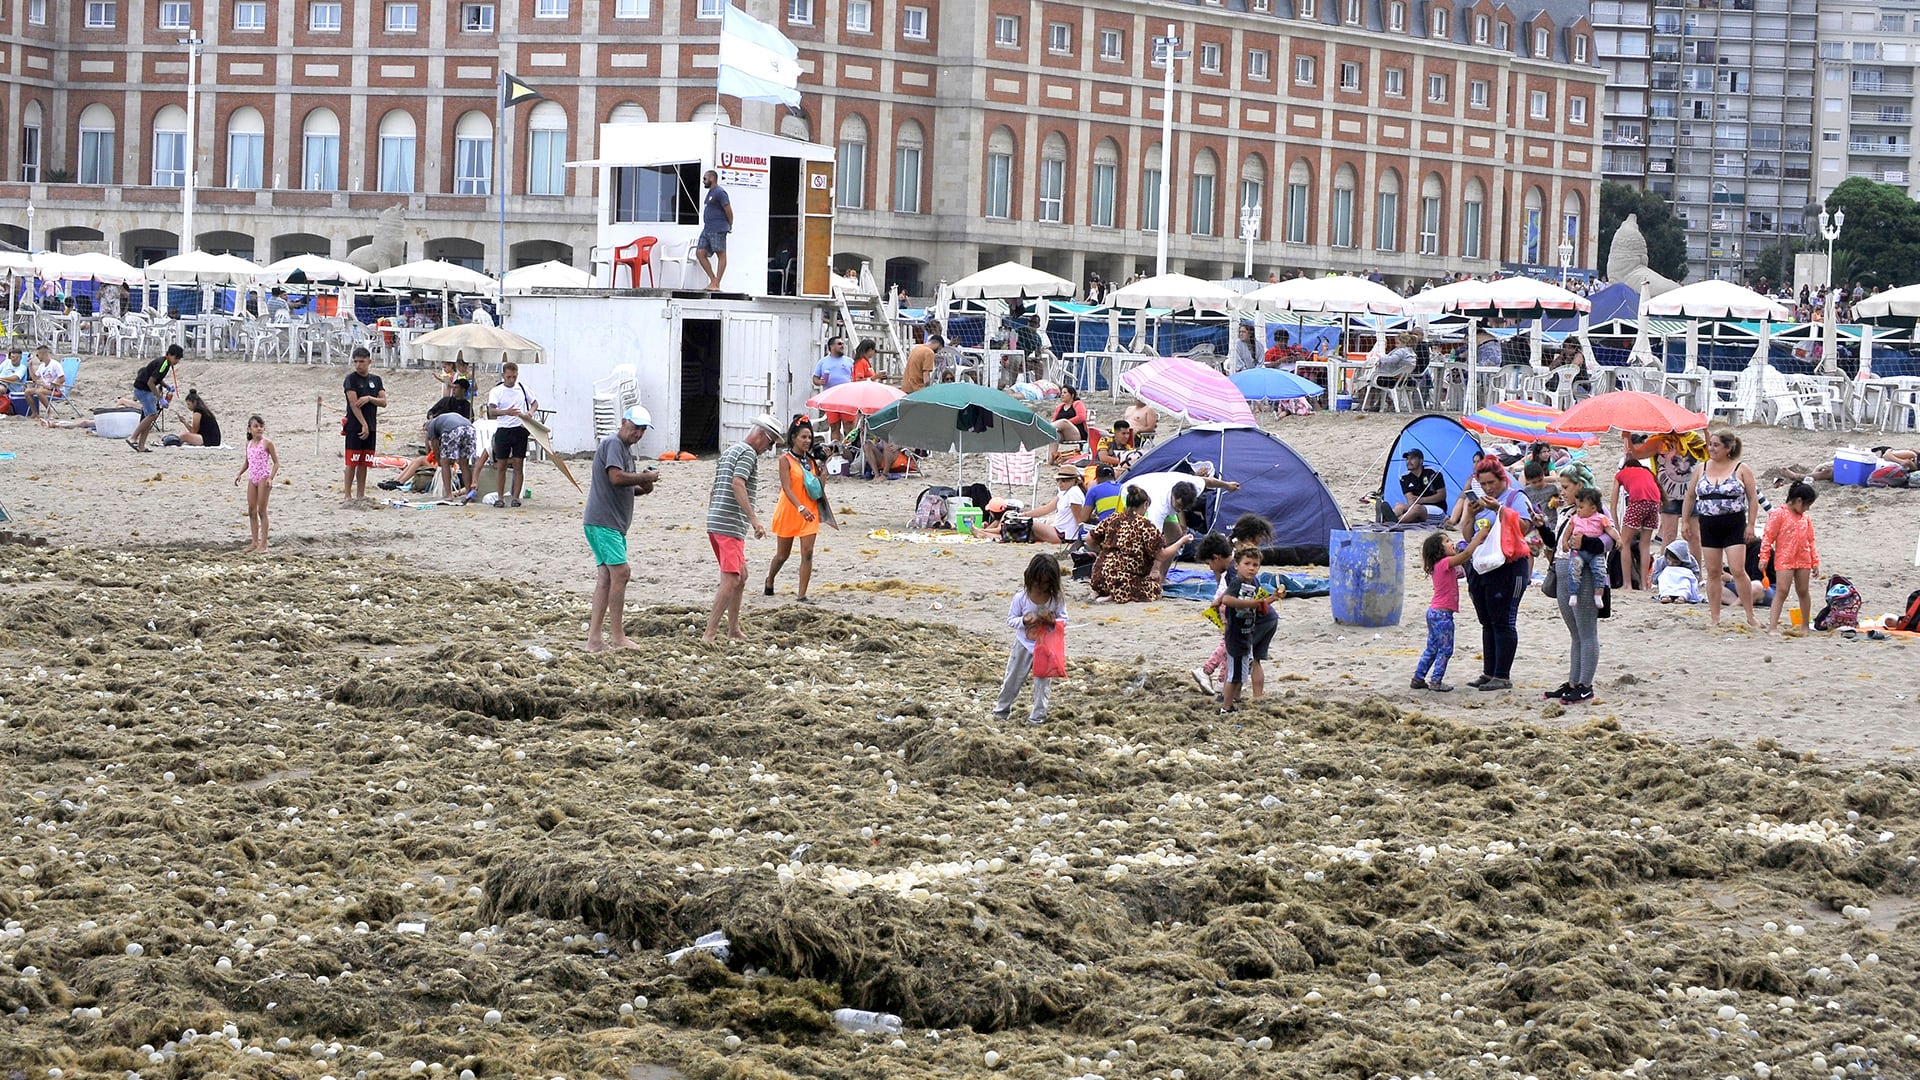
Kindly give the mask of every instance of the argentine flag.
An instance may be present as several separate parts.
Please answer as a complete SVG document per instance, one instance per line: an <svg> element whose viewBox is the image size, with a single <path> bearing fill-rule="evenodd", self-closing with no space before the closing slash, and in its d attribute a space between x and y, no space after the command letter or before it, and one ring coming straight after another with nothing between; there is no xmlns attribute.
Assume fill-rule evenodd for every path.
<svg viewBox="0 0 1920 1080"><path fill-rule="evenodd" d="M718 93L743 99L773 102L791 106L800 105L801 97L797 88L800 69L796 47L776 30L760 22L741 10L730 5L726 8L720 39Z"/></svg>

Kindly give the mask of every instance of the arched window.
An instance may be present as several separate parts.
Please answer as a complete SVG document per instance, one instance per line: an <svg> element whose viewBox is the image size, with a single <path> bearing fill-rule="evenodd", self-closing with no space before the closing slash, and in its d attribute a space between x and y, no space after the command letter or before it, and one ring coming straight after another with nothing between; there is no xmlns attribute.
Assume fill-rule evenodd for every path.
<svg viewBox="0 0 1920 1080"><path fill-rule="evenodd" d="M1003 219L1012 217L1013 166L1016 143L1013 133L1009 128L1002 126L995 129L989 138L986 163L985 217Z"/></svg>
<svg viewBox="0 0 1920 1080"><path fill-rule="evenodd" d="M1287 188L1285 242L1293 244L1306 244L1311 242L1310 222L1313 201L1311 168L1304 159L1296 159L1288 169Z"/></svg>
<svg viewBox="0 0 1920 1080"><path fill-rule="evenodd" d="M1048 135L1043 142L1039 169L1038 198L1039 221L1059 224L1065 220L1064 212L1066 191L1066 160L1069 152L1066 140L1058 131Z"/></svg>
<svg viewBox="0 0 1920 1080"><path fill-rule="evenodd" d="M1216 231L1216 197L1218 166L1217 159L1210 150L1203 150L1195 157L1190 184L1189 207L1189 231L1194 235L1214 235Z"/></svg>
<svg viewBox="0 0 1920 1080"><path fill-rule="evenodd" d="M609 115L608 122L618 124L643 123L648 122L648 113L644 107L636 103L625 102L615 106Z"/></svg>
<svg viewBox="0 0 1920 1080"><path fill-rule="evenodd" d="M781 136L808 142L812 141L811 130L806 118L788 113L781 117L778 128L778 132Z"/></svg>
<svg viewBox="0 0 1920 1080"><path fill-rule="evenodd" d="M1357 247L1355 225L1355 189L1358 176L1351 165L1342 165L1336 172L1333 183L1330 244L1336 248L1352 248Z"/></svg>
<svg viewBox="0 0 1920 1080"><path fill-rule="evenodd" d="M256 190L264 187L264 119L258 109L247 106L233 111L228 118L227 175L227 187L240 190Z"/></svg>
<svg viewBox="0 0 1920 1080"><path fill-rule="evenodd" d="M1090 180L1088 224L1096 227L1111 228L1116 224L1117 182L1119 155L1117 143L1112 138L1103 138L1096 146Z"/></svg>
<svg viewBox="0 0 1920 1080"><path fill-rule="evenodd" d="M1264 158L1256 153L1250 153L1244 158L1240 172L1238 211L1244 218L1249 208L1260 208L1265 222L1264 192L1267 170Z"/></svg>
<svg viewBox="0 0 1920 1080"><path fill-rule="evenodd" d="M1529 265L1541 265L1543 237L1542 233L1544 197L1540 188L1536 186L1528 189L1523 202L1521 261Z"/></svg>
<svg viewBox="0 0 1920 1080"><path fill-rule="evenodd" d="M40 181L42 123L43 111L37 101L28 101L22 115L21 168L20 180L31 183ZM34 246L29 236L29 249Z"/></svg>
<svg viewBox="0 0 1920 1080"><path fill-rule="evenodd" d="M178 106L168 105L157 112L154 120L152 170L152 182L154 186L179 188L185 186L187 163L186 114L184 109Z"/></svg>
<svg viewBox="0 0 1920 1080"><path fill-rule="evenodd" d="M1440 255L1444 191L1444 185L1439 173L1430 173L1422 182L1419 225L1418 252L1422 255Z"/></svg>
<svg viewBox="0 0 1920 1080"><path fill-rule="evenodd" d="M905 121L899 127L896 133L893 168L893 208L897 213L921 213L922 165L924 149L924 134L919 124L913 121Z"/></svg>
<svg viewBox="0 0 1920 1080"><path fill-rule="evenodd" d="M1374 249L1385 252L1398 251L1398 231L1401 185L1398 170L1388 169L1380 176L1376 186L1375 229Z"/></svg>
<svg viewBox="0 0 1920 1080"><path fill-rule="evenodd" d="M849 113L840 121L837 164L838 176L838 207L854 209L865 208L868 132L865 120L859 114Z"/></svg>
<svg viewBox="0 0 1920 1080"><path fill-rule="evenodd" d="M308 113L303 123L302 188L312 191L337 191L339 186L340 131L338 118L330 109L318 108Z"/></svg>
<svg viewBox="0 0 1920 1080"><path fill-rule="evenodd" d="M1484 227L1485 190L1480 180L1476 178L1468 182L1462 206L1459 250L1462 257L1468 259L1480 259L1484 257L1483 235Z"/></svg>
<svg viewBox="0 0 1920 1080"><path fill-rule="evenodd" d="M491 117L482 111L472 110L461 115L455 125L455 169L453 193L459 195L491 195L491 183L494 133Z"/></svg>
<svg viewBox="0 0 1920 1080"><path fill-rule="evenodd" d="M563 107L554 101L542 101L535 105L529 116L528 194L534 195L561 196L567 193L568 117Z"/></svg>
<svg viewBox="0 0 1920 1080"><path fill-rule="evenodd" d="M79 118L80 157L77 174L80 184L113 184L117 117L106 105L96 103L85 107Z"/></svg>
<svg viewBox="0 0 1920 1080"><path fill-rule="evenodd" d="M707 123L712 122L724 124L732 124L730 112L710 101L700 102L694 109L690 117L690 121L696 123Z"/></svg>
<svg viewBox="0 0 1920 1080"><path fill-rule="evenodd" d="M1584 249L1582 233L1584 210L1584 200L1577 191L1569 191L1563 199L1562 218L1559 242L1571 246L1568 259L1564 261L1569 265L1577 264Z"/></svg>
<svg viewBox="0 0 1920 1080"><path fill-rule="evenodd" d="M386 193L409 193L414 191L416 134L415 121L410 113L396 109L386 113L379 122L378 191Z"/></svg>
<svg viewBox="0 0 1920 1080"><path fill-rule="evenodd" d="M1162 154L1160 145L1156 143L1149 147L1145 156L1140 194L1140 218L1142 231L1156 232L1160 226L1160 206L1162 187Z"/></svg>

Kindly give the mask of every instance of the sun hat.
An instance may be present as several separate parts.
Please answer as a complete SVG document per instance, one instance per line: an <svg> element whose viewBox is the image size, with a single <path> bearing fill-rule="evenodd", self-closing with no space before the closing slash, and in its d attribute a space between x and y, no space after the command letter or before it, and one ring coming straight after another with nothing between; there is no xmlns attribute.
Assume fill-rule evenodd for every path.
<svg viewBox="0 0 1920 1080"><path fill-rule="evenodd" d="M1071 468L1063 467L1056 470L1056 480L1078 480L1081 475L1081 471Z"/></svg>
<svg viewBox="0 0 1920 1080"><path fill-rule="evenodd" d="M784 438L785 430L774 417L766 413L761 413L753 418L750 424L750 430L760 430L765 432L777 443Z"/></svg>
<svg viewBox="0 0 1920 1080"><path fill-rule="evenodd" d="M641 406L636 405L625 411L622 418L636 427L651 428L651 419L649 411Z"/></svg>

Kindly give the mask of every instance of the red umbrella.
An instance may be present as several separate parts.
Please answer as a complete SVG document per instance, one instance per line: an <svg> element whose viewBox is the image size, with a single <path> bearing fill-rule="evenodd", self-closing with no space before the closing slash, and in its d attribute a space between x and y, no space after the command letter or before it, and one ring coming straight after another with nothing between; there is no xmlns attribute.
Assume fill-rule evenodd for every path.
<svg viewBox="0 0 1920 1080"><path fill-rule="evenodd" d="M1691 411L1659 395L1635 391L1615 391L1592 397L1574 406L1548 425L1551 430L1565 432L1600 433L1612 430L1653 434L1687 432L1706 428L1709 420L1705 415Z"/></svg>
<svg viewBox="0 0 1920 1080"><path fill-rule="evenodd" d="M838 412L876 413L905 395L897 388L870 380L851 381L822 391L806 402L807 407Z"/></svg>

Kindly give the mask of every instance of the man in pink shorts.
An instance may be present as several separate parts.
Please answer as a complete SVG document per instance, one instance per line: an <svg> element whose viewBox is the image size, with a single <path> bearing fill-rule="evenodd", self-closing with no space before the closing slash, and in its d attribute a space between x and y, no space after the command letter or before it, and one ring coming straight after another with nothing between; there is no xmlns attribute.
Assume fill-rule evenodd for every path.
<svg viewBox="0 0 1920 1080"><path fill-rule="evenodd" d="M755 538L765 537L766 529L754 510L753 500L757 487L758 459L778 444L783 432L778 422L768 414L755 416L744 439L724 449L716 466L706 522L709 539L719 565L721 577L702 640L714 642L724 613L730 639L745 640L739 625L739 611L745 587L746 573L744 543L750 529Z"/></svg>

